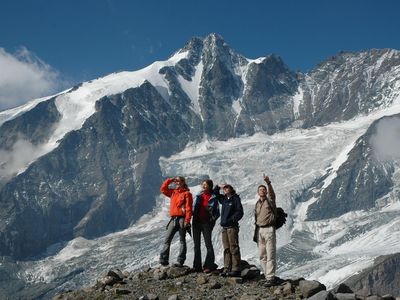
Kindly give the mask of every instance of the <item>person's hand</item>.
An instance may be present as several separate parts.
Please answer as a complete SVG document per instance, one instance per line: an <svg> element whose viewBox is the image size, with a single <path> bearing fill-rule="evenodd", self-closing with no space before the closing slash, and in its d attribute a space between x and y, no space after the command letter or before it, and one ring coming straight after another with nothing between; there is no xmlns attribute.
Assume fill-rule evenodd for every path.
<svg viewBox="0 0 400 300"><path fill-rule="evenodd" d="M264 172L263 177L264 181L268 184L271 182L269 178L269 176L265 175L265 174Z"/></svg>
<svg viewBox="0 0 400 300"><path fill-rule="evenodd" d="M191 227L191 223L189 222L185 222L184 225L185 228L190 228Z"/></svg>

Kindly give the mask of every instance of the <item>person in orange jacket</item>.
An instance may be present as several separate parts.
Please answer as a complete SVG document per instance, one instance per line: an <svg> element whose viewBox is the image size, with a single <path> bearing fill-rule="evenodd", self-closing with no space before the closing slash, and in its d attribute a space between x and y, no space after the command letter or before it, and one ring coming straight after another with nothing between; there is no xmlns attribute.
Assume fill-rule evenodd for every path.
<svg viewBox="0 0 400 300"><path fill-rule="evenodd" d="M178 177L165 180L160 189L161 193L171 198L170 209L170 214L171 218L167 226L167 233L162 250L160 254L160 264L164 266L169 265L169 255L171 242L176 232L179 232L180 242L180 249L177 262L174 266L183 266L186 259L186 254L187 250L186 243L186 232L191 226L190 222L192 217L192 206L193 200L192 195L185 181L185 177L178 176ZM176 188L168 188L171 183L175 184Z"/></svg>

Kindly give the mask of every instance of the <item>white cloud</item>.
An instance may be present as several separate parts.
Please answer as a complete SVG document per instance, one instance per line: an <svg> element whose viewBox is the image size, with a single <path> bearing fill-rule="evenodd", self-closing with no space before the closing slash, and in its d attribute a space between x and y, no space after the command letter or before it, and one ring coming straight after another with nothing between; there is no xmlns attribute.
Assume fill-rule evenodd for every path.
<svg viewBox="0 0 400 300"><path fill-rule="evenodd" d="M371 138L371 140L375 155L380 159L387 161L400 158L400 117L391 117L389 118L385 118L379 121L376 132Z"/></svg>
<svg viewBox="0 0 400 300"><path fill-rule="evenodd" d="M66 86L60 78L59 72L54 69L40 59L34 54L24 47L22 47L14 54L8 53L4 48L0 48L0 111L9 108L18 106L32 99L49 95Z"/></svg>
<svg viewBox="0 0 400 300"><path fill-rule="evenodd" d="M36 146L31 143L25 139L18 139L12 147L11 151L7 151L0 149L0 184L7 182L10 178L19 173L25 170L28 165L33 161L47 152L46 145L42 145Z"/></svg>

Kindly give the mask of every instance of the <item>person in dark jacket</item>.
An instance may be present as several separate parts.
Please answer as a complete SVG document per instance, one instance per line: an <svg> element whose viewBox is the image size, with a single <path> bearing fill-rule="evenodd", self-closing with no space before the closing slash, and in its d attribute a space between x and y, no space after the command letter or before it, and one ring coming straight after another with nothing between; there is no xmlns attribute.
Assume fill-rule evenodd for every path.
<svg viewBox="0 0 400 300"><path fill-rule="evenodd" d="M214 190L222 206L220 223L222 227L222 239L224 250L224 268L223 275L230 276L240 276L240 262L241 260L238 235L239 231L239 221L243 216L243 209L239 195L236 194L236 192L231 185L224 185L223 187L224 195L219 194L220 187L216 186Z"/></svg>
<svg viewBox="0 0 400 300"><path fill-rule="evenodd" d="M216 220L218 219L220 215L218 199L217 198L213 191L213 181L209 179L202 182L202 192L196 196L194 203L192 224L192 228L194 245L194 254L193 269L198 272L203 271L209 273L217 268L212 242L212 231L215 225ZM202 266L201 255L201 233L203 236L207 252L204 264Z"/></svg>

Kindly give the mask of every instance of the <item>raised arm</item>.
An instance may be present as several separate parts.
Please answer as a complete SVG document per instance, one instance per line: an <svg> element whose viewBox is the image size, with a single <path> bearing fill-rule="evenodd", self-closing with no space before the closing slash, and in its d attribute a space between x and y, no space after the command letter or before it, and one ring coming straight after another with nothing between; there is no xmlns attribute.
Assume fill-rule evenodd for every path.
<svg viewBox="0 0 400 300"><path fill-rule="evenodd" d="M160 192L166 196L169 197L173 196L172 195L174 190L169 188L168 186L173 182L173 179L169 178L163 182L163 183L160 188Z"/></svg>
<svg viewBox="0 0 400 300"><path fill-rule="evenodd" d="M275 202L276 196L270 180L269 177L264 174L264 180L266 183L268 187L268 194L270 199Z"/></svg>
<svg viewBox="0 0 400 300"><path fill-rule="evenodd" d="M221 202L222 204L222 200L224 196L220 193L220 187L219 185L215 185L214 189L213 187L213 192L216 197L216 198L220 204Z"/></svg>
<svg viewBox="0 0 400 300"><path fill-rule="evenodd" d="M276 196L273 188L271 182L269 182L268 187L268 193L271 200L275 202Z"/></svg>

